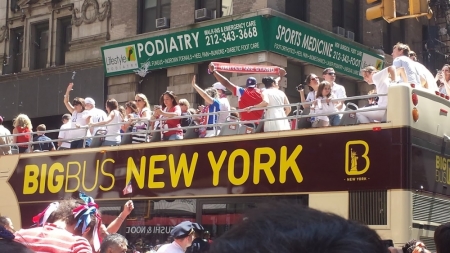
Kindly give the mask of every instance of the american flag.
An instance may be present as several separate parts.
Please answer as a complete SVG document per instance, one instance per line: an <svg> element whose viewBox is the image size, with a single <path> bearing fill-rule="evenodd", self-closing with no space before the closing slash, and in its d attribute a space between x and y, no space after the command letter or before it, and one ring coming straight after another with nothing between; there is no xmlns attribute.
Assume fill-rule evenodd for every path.
<svg viewBox="0 0 450 253"><path fill-rule="evenodd" d="M123 194L126 195L132 193L132 189L131 180L125 187L123 190Z"/></svg>

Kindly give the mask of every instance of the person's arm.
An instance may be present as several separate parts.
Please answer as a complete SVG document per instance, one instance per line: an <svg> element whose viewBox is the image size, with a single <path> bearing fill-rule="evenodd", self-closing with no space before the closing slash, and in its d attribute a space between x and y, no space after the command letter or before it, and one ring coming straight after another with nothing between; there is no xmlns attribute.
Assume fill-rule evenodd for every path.
<svg viewBox="0 0 450 253"><path fill-rule="evenodd" d="M217 81L218 81L234 94L237 87L239 87L232 83L226 78L218 72L216 71L214 66L213 64L209 64L209 69L212 74L213 72L213 74Z"/></svg>
<svg viewBox="0 0 450 253"><path fill-rule="evenodd" d="M250 106L246 108L243 109L248 111L254 108L258 108L267 107L269 103L269 99L266 93L267 92L262 92L263 98L263 100L259 104L252 106Z"/></svg>
<svg viewBox="0 0 450 253"><path fill-rule="evenodd" d="M408 81L405 71L406 70L402 67L396 69L396 74L401 77L402 81L405 83L409 82Z"/></svg>
<svg viewBox="0 0 450 253"><path fill-rule="evenodd" d="M131 212L134 208L134 206L132 200L129 200L125 203L123 211L117 216L117 218L112 221L107 228L107 232L111 234L116 233L120 228L120 227L127 217Z"/></svg>
<svg viewBox="0 0 450 253"><path fill-rule="evenodd" d="M285 114L288 115L289 115L289 114L291 111L291 106L287 106L283 109L285 110ZM285 95L284 99L284 103L285 105L289 105L290 104L288 99L286 95Z"/></svg>
<svg viewBox="0 0 450 253"><path fill-rule="evenodd" d="M53 142L49 143L51 144L51 148L50 151L55 151L56 150L55 146Z"/></svg>
<svg viewBox="0 0 450 253"><path fill-rule="evenodd" d="M206 103L211 104L212 104L214 99L210 96L201 88L195 83L196 75L194 75L191 83L193 87L200 95L205 101Z"/></svg>
<svg viewBox="0 0 450 253"><path fill-rule="evenodd" d="M114 111L111 111L106 119L103 121L95 123L90 123L89 126L91 127L95 127L108 124L112 121L115 117Z"/></svg>
<svg viewBox="0 0 450 253"><path fill-rule="evenodd" d="M17 136L13 136L13 143L15 143L16 145L17 141ZM16 128L13 129L13 134L18 134L18 132Z"/></svg>
<svg viewBox="0 0 450 253"><path fill-rule="evenodd" d="M73 113L74 109L73 105L69 102L69 97L70 91L71 91L73 87L73 83L69 83L68 88L67 86L66 92L64 96L64 103L67 109L70 113Z"/></svg>
<svg viewBox="0 0 450 253"><path fill-rule="evenodd" d="M279 85L279 84L282 80L285 75L287 74L285 69L281 68L280 67L279 73L279 77L278 77L274 79L277 85Z"/></svg>
<svg viewBox="0 0 450 253"><path fill-rule="evenodd" d="M299 91L301 103L307 102L305 96L304 89L303 89L299 90ZM310 104L305 104L301 106L303 106L303 108L309 108L310 106Z"/></svg>
<svg viewBox="0 0 450 253"><path fill-rule="evenodd" d="M165 112L160 109L156 109L159 111L159 114L166 118L170 118L178 116L181 116L181 108L179 106L175 106L175 111L173 112Z"/></svg>
<svg viewBox="0 0 450 253"><path fill-rule="evenodd" d="M396 81L397 77L396 79L397 75L396 68L393 66L389 66L388 69L389 74L391 78L391 80Z"/></svg>

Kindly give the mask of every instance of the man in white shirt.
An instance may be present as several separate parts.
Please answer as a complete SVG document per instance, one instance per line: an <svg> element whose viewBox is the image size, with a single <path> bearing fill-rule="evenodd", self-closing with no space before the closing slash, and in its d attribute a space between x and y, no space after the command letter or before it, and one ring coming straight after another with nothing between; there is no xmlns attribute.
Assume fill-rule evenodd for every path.
<svg viewBox="0 0 450 253"><path fill-rule="evenodd" d="M11 133L8 129L3 126L3 119L0 115L0 145L3 145L12 144L12 138ZM11 146L2 146L4 147L0 147L0 155L4 155L11 154Z"/></svg>
<svg viewBox="0 0 450 253"><path fill-rule="evenodd" d="M336 74L334 69L332 68L325 68L323 72L323 76L324 80L330 83L332 88L332 94L334 99L345 98L347 98L346 93L344 86L340 85L335 82L336 78ZM342 114L336 114L338 115L333 115L329 116L330 125L335 126L339 125ZM344 100L340 105L335 108L339 111L344 111L346 107L345 108Z"/></svg>
<svg viewBox="0 0 450 253"><path fill-rule="evenodd" d="M222 123L226 122L227 118L229 117L230 105L229 101L225 92L226 92L226 87L219 82L217 82L213 84L213 88L214 88L218 91L219 97L220 112L219 115L217 122L218 123Z"/></svg>
<svg viewBox="0 0 450 253"><path fill-rule="evenodd" d="M60 128L60 130L69 129L71 128L71 115L69 114L65 114L62 116L62 120L63 124ZM58 141L58 150L66 150L71 148L71 146L70 141ZM70 139L70 129L69 131L65 130L67 131L60 131L58 137L58 139Z"/></svg>
<svg viewBox="0 0 450 253"><path fill-rule="evenodd" d="M417 70L415 62L409 58L409 54L410 50L409 46L405 44L398 42L393 48L392 56L394 57L393 66L396 68L404 67L406 75L409 83L415 84L417 85L421 85L421 79L419 73L419 71Z"/></svg>
<svg viewBox="0 0 450 253"><path fill-rule="evenodd" d="M183 221L172 229L170 233L174 240L172 243L163 245L158 249L157 253L185 253L187 247L191 246L193 239L194 230L193 227L192 222L188 221Z"/></svg>
<svg viewBox="0 0 450 253"><path fill-rule="evenodd" d="M85 100L85 107L89 114L88 119L87 117L87 122L93 123L97 123L103 121L107 118L106 112L102 110L95 107L95 100L90 97L86 97ZM94 136L98 130L103 130L107 128L105 126L101 126L99 127L94 127L90 129L92 135Z"/></svg>
<svg viewBox="0 0 450 253"><path fill-rule="evenodd" d="M396 80L396 71L395 67L391 66L379 71L373 66L368 66L362 70L362 74L365 81L369 84L375 84L376 86L377 94L387 94L390 83L390 76L392 79L392 81ZM368 111L364 111L364 109L371 110L378 107L383 108L387 107L388 101L388 96L380 96L378 100L378 104L369 107L361 108L361 112L356 113L359 122L362 123L378 122L382 121L386 112L386 109L380 110Z"/></svg>

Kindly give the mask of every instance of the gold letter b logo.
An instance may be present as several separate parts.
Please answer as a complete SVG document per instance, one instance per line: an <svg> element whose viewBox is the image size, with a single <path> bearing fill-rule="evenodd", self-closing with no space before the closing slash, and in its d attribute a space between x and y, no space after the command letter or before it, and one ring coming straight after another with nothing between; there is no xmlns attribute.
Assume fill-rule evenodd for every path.
<svg viewBox="0 0 450 253"><path fill-rule="evenodd" d="M365 141L359 140L351 141L346 143L345 158L345 171L347 175L354 176L361 175L367 172L369 168L370 164L370 160L367 155L369 151L369 146ZM358 170L358 164L364 164L365 162L365 166L362 170ZM361 150L361 147L356 148L357 145L361 145L365 148L363 152L357 152ZM362 158L363 160L359 159Z"/></svg>

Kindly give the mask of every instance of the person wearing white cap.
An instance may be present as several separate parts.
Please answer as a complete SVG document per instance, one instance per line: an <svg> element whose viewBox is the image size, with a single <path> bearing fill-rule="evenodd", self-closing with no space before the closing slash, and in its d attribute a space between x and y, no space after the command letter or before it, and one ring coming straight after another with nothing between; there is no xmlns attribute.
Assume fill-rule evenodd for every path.
<svg viewBox="0 0 450 253"><path fill-rule="evenodd" d="M214 88L218 91L219 99L220 111L219 116L217 121L218 123L222 123L226 122L228 117L229 117L230 105L229 101L225 92L226 92L226 87L219 82L217 82L213 84L213 88Z"/></svg>
<svg viewBox="0 0 450 253"><path fill-rule="evenodd" d="M101 122L106 120L108 116L107 115L104 111L95 107L95 101L94 99L90 97L86 97L85 100L85 107L89 114L88 115L87 122L92 123L96 123ZM98 130L103 130L105 129L104 125L99 127L94 127L90 128L91 134L95 135Z"/></svg>

